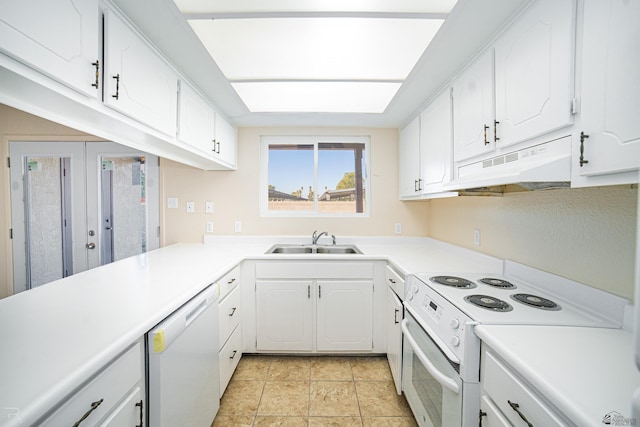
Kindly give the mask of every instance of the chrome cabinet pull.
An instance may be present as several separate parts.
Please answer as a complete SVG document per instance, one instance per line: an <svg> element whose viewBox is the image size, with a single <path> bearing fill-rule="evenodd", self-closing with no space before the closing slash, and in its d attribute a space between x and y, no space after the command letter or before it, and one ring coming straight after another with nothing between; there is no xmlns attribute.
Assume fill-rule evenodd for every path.
<svg viewBox="0 0 640 427"><path fill-rule="evenodd" d="M589 161L584 159L584 142L586 138L589 138L589 135L584 133L585 132L581 132L580 135L580 154L579 163L580 167L583 167L583 165L589 163Z"/></svg>
<svg viewBox="0 0 640 427"><path fill-rule="evenodd" d="M119 73L111 78L116 79L116 94L111 96L117 100L119 99L119 83L120 77Z"/></svg>
<svg viewBox="0 0 640 427"><path fill-rule="evenodd" d="M489 126L485 124L484 127L484 145L488 145L490 143L487 139L487 131L489 128Z"/></svg>
<svg viewBox="0 0 640 427"><path fill-rule="evenodd" d="M91 64L92 65L95 67L95 83L91 84L91 86L96 88L97 90L99 87L99 60L95 60L97 61Z"/></svg>
<svg viewBox="0 0 640 427"><path fill-rule="evenodd" d="M483 421L483 417L487 416L487 413L481 410L479 412L479 427L482 427Z"/></svg>
<svg viewBox="0 0 640 427"><path fill-rule="evenodd" d="M394 284L397 282L391 278L387 278L389 279L387 280L393 284Z"/></svg>
<svg viewBox="0 0 640 427"><path fill-rule="evenodd" d="M232 355L228 358L233 359L234 359L238 351L236 350L235 349L232 353Z"/></svg>
<svg viewBox="0 0 640 427"><path fill-rule="evenodd" d="M91 403L91 407L74 425L73 423L73 427L77 427L87 418L88 418L93 411L100 406L104 399L99 399L101 400L93 402Z"/></svg>
<svg viewBox="0 0 640 427"><path fill-rule="evenodd" d="M506 400L511 407L520 417L527 425L529 427L533 427L533 424L528 421L526 417L519 409L519 404L510 401L510 400Z"/></svg>
<svg viewBox="0 0 640 427"><path fill-rule="evenodd" d="M318 288L319 292L318 293L318 297L320 300L321 296L321 285L319 285Z"/></svg>
<svg viewBox="0 0 640 427"><path fill-rule="evenodd" d="M310 285L308 285L308 299L310 299Z"/></svg>
<svg viewBox="0 0 640 427"><path fill-rule="evenodd" d="M235 282L236 280L236 278L233 278L227 282L227 284L231 284Z"/></svg>
<svg viewBox="0 0 640 427"><path fill-rule="evenodd" d="M501 139L497 136L497 126L500 122L496 120L494 120L494 142L496 142Z"/></svg>
<svg viewBox="0 0 640 427"><path fill-rule="evenodd" d="M394 309L394 324L396 324L400 323L397 319L397 314L399 313L399 309Z"/></svg>
<svg viewBox="0 0 640 427"><path fill-rule="evenodd" d="M135 426L138 427L144 427L143 424L143 400L141 400L134 405L137 407L139 407L139 417L140 423Z"/></svg>
<svg viewBox="0 0 640 427"><path fill-rule="evenodd" d="M232 317L235 313L237 308L235 307L233 307L230 314L227 316Z"/></svg>

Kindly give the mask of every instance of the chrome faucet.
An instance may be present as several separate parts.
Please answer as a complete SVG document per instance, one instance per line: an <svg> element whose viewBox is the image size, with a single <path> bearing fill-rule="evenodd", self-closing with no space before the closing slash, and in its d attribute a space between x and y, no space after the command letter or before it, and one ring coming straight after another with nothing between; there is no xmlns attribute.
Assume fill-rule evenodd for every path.
<svg viewBox="0 0 640 427"><path fill-rule="evenodd" d="M317 245L318 240L324 235L328 235L328 233L326 231L322 232L319 234L317 234L317 230L315 230L312 235L312 245Z"/></svg>

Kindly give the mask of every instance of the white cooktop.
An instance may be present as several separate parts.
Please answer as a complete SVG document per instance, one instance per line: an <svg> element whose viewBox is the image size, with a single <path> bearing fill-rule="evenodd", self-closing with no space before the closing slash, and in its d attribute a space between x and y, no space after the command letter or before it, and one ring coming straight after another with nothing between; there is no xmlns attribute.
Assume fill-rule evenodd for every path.
<svg viewBox="0 0 640 427"><path fill-rule="evenodd" d="M424 304L429 298L430 293L429 289L436 292L475 321L484 324L514 324L607 327L617 328L621 326L603 316L560 296L561 292L550 293L521 280L496 274L436 272L432 273L419 273L414 275L427 285L418 291L413 298L419 304ZM527 294L553 301L558 306L554 309L543 309L529 306L513 299L514 294ZM471 296L476 296L488 302L500 300L508 304L510 308L506 311L498 311L477 306L465 300ZM437 276L451 276L457 278L465 279L473 284L473 288L461 288L440 284L431 279ZM515 286L514 288L502 288L483 283L480 279L496 279L506 281ZM416 292L415 288L409 292Z"/></svg>

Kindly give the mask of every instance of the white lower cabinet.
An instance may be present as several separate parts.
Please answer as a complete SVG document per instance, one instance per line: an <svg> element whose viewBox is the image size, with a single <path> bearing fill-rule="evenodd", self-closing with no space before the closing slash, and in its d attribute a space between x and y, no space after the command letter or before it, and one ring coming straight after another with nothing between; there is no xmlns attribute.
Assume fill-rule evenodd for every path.
<svg viewBox="0 0 640 427"><path fill-rule="evenodd" d="M256 266L257 278L255 283L256 323L256 351L333 352L368 352L373 350L374 318L374 287L372 263L319 263L260 263Z"/></svg>
<svg viewBox="0 0 640 427"><path fill-rule="evenodd" d="M145 425L144 390L144 360L143 345L140 341L101 370L94 379L64 402L60 406L54 413L38 425L44 426L81 425L124 426Z"/></svg>
<svg viewBox="0 0 640 427"><path fill-rule="evenodd" d="M241 321L243 313L242 306L242 291L239 278L240 269L238 266L217 281L220 293L219 312L219 349L220 395L223 394L242 356L242 330Z"/></svg>
<svg viewBox="0 0 640 427"><path fill-rule="evenodd" d="M482 351L481 374L481 418L483 426L521 426L531 425L548 427L553 426L565 426L570 424L563 421L562 417L550 407L536 391L528 386L512 369L490 350L486 348Z"/></svg>

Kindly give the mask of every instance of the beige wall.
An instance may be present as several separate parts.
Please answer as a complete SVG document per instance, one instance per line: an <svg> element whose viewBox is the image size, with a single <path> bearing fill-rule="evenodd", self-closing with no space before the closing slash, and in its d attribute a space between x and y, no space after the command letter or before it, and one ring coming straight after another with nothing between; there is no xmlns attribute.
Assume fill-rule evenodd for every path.
<svg viewBox="0 0 640 427"><path fill-rule="evenodd" d="M0 198L2 202L0 214L0 261L0 299L12 293L13 281L11 264L12 260L11 240L9 238L9 230L12 226L11 221L10 190L9 170L6 166L6 160L9 155L9 141L85 141L97 139L77 131L0 104L0 149L2 156L3 171L0 175Z"/></svg>
<svg viewBox="0 0 640 427"><path fill-rule="evenodd" d="M502 197L462 197L432 201L429 216L429 236L480 251L499 257L513 260L608 291L633 300L634 267L636 240L637 189L627 186L554 190L506 194ZM479 247L473 245L473 229L481 229L481 243Z"/></svg>
<svg viewBox="0 0 640 427"><path fill-rule="evenodd" d="M238 170L229 172L206 172L163 159L161 163L161 199L166 207L167 197L179 197L179 209L162 209L163 244L201 241L208 221L214 221L214 234L234 235L234 221L242 221L242 235L309 235L316 229L326 231L337 236L375 235L380 236L394 235L394 223L402 224L402 234L410 236L427 236L427 225L428 203L403 203L398 200L397 163L397 129L311 128L240 128L239 135ZM371 137L371 215L367 218L285 218L261 217L258 204L260 156L260 139L261 135L363 135ZM204 215L204 201L214 201L214 215ZM186 214L185 204L188 200L196 203L196 213Z"/></svg>

